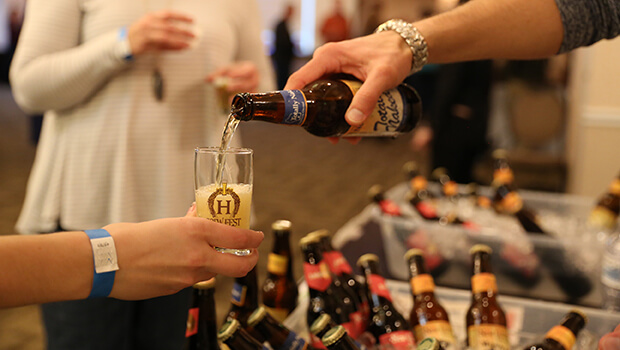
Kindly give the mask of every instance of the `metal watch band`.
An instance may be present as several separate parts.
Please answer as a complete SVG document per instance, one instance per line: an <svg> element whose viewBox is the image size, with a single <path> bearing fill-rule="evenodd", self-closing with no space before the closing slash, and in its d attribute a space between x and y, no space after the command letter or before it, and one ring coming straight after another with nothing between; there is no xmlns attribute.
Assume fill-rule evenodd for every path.
<svg viewBox="0 0 620 350"><path fill-rule="evenodd" d="M410 74L420 71L427 62L428 58L428 53L427 44L424 38L417 28L410 23L400 19L391 19L380 25L374 32L377 33L388 30L392 30L399 34L406 42L413 54Z"/></svg>

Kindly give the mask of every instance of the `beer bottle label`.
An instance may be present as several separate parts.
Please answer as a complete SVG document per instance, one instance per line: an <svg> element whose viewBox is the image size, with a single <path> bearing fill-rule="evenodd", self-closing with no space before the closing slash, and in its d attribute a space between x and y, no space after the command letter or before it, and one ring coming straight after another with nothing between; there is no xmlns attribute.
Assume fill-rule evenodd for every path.
<svg viewBox="0 0 620 350"><path fill-rule="evenodd" d="M410 181L411 185L411 188L417 191L425 190L427 187L428 180L423 176L419 175L415 177Z"/></svg>
<svg viewBox="0 0 620 350"><path fill-rule="evenodd" d="M243 306L245 303L246 295L247 291L247 287L236 282L235 282L232 289L231 296L231 303L238 306Z"/></svg>
<svg viewBox="0 0 620 350"><path fill-rule="evenodd" d="M287 272L288 268L288 257L274 253L270 253L268 256L267 270L271 273L280 276L285 276Z"/></svg>
<svg viewBox="0 0 620 350"><path fill-rule="evenodd" d="M315 335L311 333L310 336L310 346L314 348L315 349L326 349L326 348L320 339Z"/></svg>
<svg viewBox="0 0 620 350"><path fill-rule="evenodd" d="M479 325L475 325L468 327L468 348L474 350L510 350L507 331L505 326L494 324L481 324Z"/></svg>
<svg viewBox="0 0 620 350"><path fill-rule="evenodd" d="M343 135L350 136L362 136L371 134L374 136L396 136L404 123L404 99L398 89L392 89L383 93L380 97L374 109L370 115L361 126L353 126ZM342 80L351 90L354 96L361 86L362 82L356 81Z"/></svg>
<svg viewBox="0 0 620 350"><path fill-rule="evenodd" d="M517 212L522 209L523 205L523 201L520 195L516 191L511 191L503 198L501 200L498 204L498 212L513 214Z"/></svg>
<svg viewBox="0 0 620 350"><path fill-rule="evenodd" d="M322 261L318 264L303 263L303 267L304 275L309 288L321 291L326 291L332 281L330 275L329 268L325 262Z"/></svg>
<svg viewBox="0 0 620 350"><path fill-rule="evenodd" d="M478 196L477 199L477 205L482 208L490 208L491 206L491 200L489 197L483 196Z"/></svg>
<svg viewBox="0 0 620 350"><path fill-rule="evenodd" d="M305 96L301 90L285 90L279 91L284 99L284 103L285 107L284 116L282 123L290 125L302 125L306 119L307 113L307 104Z"/></svg>
<svg viewBox="0 0 620 350"><path fill-rule="evenodd" d="M415 339L421 341L426 338L431 337L436 338L440 342L452 344L456 344L456 340L455 340L451 326L448 321L442 320L437 320L433 321L430 321L423 325L418 325L414 327Z"/></svg>
<svg viewBox="0 0 620 350"><path fill-rule="evenodd" d="M340 275L344 273L352 274L353 270L348 262L341 252L337 251L330 251L328 252L324 252L323 256L329 267L331 271L337 275Z"/></svg>
<svg viewBox="0 0 620 350"><path fill-rule="evenodd" d="M556 325L548 331L545 337L546 338L552 339L556 341L561 344L564 348L568 350L572 349L573 345L574 345L576 340L575 336L572 331L565 327L561 325Z"/></svg>
<svg viewBox="0 0 620 350"><path fill-rule="evenodd" d="M443 191L446 196L456 196L458 193L458 186L456 182L454 181L447 181L443 186Z"/></svg>
<svg viewBox="0 0 620 350"><path fill-rule="evenodd" d="M512 170L509 168L501 168L495 170L493 176L493 183L497 186L504 184L510 184L514 181L514 176Z"/></svg>
<svg viewBox="0 0 620 350"><path fill-rule="evenodd" d="M424 201L421 201L416 204L415 203L415 207L422 216L426 219L432 219L437 217L437 214L434 207L431 204Z"/></svg>
<svg viewBox="0 0 620 350"><path fill-rule="evenodd" d="M359 311L352 312L349 316L349 320L350 318L352 325L352 329L350 333L349 331L349 335L355 339L359 337L365 330L366 329L366 325L363 318L362 311L358 310Z"/></svg>
<svg viewBox="0 0 620 350"><path fill-rule="evenodd" d="M473 294L477 294L483 292L488 292L490 291L496 293L497 291L497 285L495 276L491 273L480 273L471 277L471 281L472 291Z"/></svg>
<svg viewBox="0 0 620 350"><path fill-rule="evenodd" d="M382 276L375 274L370 274L367 281L371 293L385 298L390 301L392 301L390 293L385 284L385 280Z"/></svg>
<svg viewBox="0 0 620 350"><path fill-rule="evenodd" d="M410 282L413 294L416 295L427 292L434 292L435 288L434 280L431 275L427 274L422 274L411 278Z"/></svg>
<svg viewBox="0 0 620 350"><path fill-rule="evenodd" d="M399 350L406 350L415 349L416 345L412 332L405 330L401 330L383 334L379 336L379 343L382 345L391 345L394 349Z"/></svg>
<svg viewBox="0 0 620 350"><path fill-rule="evenodd" d="M186 324L186 335L185 333L186 338L190 337L198 332L198 325L199 309L200 308L196 307L194 308L190 308L188 314L188 318Z"/></svg>
<svg viewBox="0 0 620 350"><path fill-rule="evenodd" d="M264 306L267 312L279 322L282 323L286 319L289 314L289 310L288 309L280 308L274 308L266 306Z"/></svg>
<svg viewBox="0 0 620 350"><path fill-rule="evenodd" d="M307 348L307 344L306 343L302 338L298 337L296 333L292 331L290 331L282 346L277 349L273 349L276 350L303 350Z"/></svg>
<svg viewBox="0 0 620 350"><path fill-rule="evenodd" d="M610 210L602 206L596 206L592 211L588 219L588 223L592 226L609 230L615 229L618 217L617 215Z"/></svg>

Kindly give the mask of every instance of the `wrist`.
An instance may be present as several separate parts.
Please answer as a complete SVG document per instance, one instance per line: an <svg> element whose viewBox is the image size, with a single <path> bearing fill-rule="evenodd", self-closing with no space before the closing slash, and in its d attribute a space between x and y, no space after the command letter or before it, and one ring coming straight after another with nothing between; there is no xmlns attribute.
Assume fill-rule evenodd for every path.
<svg viewBox="0 0 620 350"><path fill-rule="evenodd" d="M416 73L421 70L428 60L428 53L427 44L425 39L417 28L412 24L400 19L394 19L385 22L378 27L375 31L376 33L389 30L393 31L400 35L411 51L412 56L410 74Z"/></svg>
<svg viewBox="0 0 620 350"><path fill-rule="evenodd" d="M129 38L128 29L125 25L118 30L118 57L126 62L130 62L134 60L134 55Z"/></svg>
<svg viewBox="0 0 620 350"><path fill-rule="evenodd" d="M115 277L115 272L119 269L117 255L114 240L107 230L103 229L87 230L84 231L89 238L93 254L93 264L94 266L92 287L88 298L92 298L105 297L109 296L113 288Z"/></svg>

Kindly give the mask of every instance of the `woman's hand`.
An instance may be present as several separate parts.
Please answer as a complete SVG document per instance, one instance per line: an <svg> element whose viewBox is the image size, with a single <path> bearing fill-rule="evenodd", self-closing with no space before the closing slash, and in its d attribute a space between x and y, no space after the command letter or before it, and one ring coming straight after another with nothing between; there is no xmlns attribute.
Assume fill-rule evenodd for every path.
<svg viewBox="0 0 620 350"><path fill-rule="evenodd" d="M132 55L137 56L152 51L182 50L190 47L192 41L196 36L188 27L193 23L193 19L185 15L167 10L162 11L148 13L131 25L128 30L128 39L130 44Z"/></svg>
<svg viewBox="0 0 620 350"><path fill-rule="evenodd" d="M115 282L110 297L128 300L142 299L174 293L197 282L209 279L217 274L221 274L234 277L244 276L256 265L258 258L257 248L264 238L263 233L246 229L237 228L213 222L207 219L195 217L195 207L193 206L185 217L154 220L149 222L112 224L105 227L114 239L117 251L119 269L116 273ZM214 246L227 248L252 249L251 255L241 257L217 252Z"/></svg>
<svg viewBox="0 0 620 350"><path fill-rule="evenodd" d="M226 82L225 90L231 95L241 92L255 92L259 85L259 78L260 78L258 69L254 63L250 61L239 61L219 68L207 76L206 81L212 83L216 82L219 79L224 79Z"/></svg>

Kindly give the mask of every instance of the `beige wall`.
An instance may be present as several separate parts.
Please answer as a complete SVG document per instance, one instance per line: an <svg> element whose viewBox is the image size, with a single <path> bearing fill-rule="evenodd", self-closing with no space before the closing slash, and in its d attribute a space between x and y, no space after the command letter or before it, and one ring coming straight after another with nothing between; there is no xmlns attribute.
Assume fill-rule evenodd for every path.
<svg viewBox="0 0 620 350"><path fill-rule="evenodd" d="M598 196L606 189L612 178L620 172L620 60L620 38L609 41L604 41L591 47L577 50L573 56L571 82L569 92L571 113L570 118L567 153L569 164L569 183L568 192L593 196Z"/></svg>

